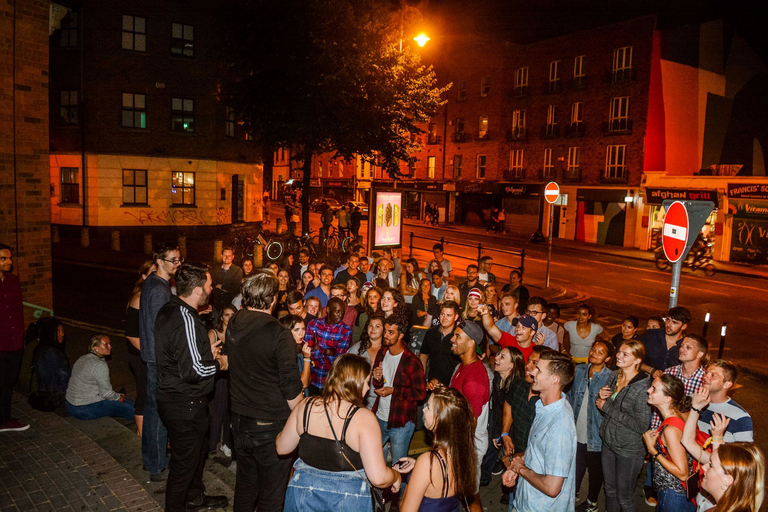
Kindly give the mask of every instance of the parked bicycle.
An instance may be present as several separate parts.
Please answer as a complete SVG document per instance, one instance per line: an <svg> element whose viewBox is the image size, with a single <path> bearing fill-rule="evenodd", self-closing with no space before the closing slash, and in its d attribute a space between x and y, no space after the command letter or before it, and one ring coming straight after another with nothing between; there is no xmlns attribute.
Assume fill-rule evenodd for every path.
<svg viewBox="0 0 768 512"><path fill-rule="evenodd" d="M237 230L235 237L232 242L232 248L236 261L242 262L245 257L253 258L254 254L254 245L261 245L263 248L263 254L271 260L277 260L283 255L283 247L280 240L271 238L265 239L261 233L253 236L243 230Z"/></svg>

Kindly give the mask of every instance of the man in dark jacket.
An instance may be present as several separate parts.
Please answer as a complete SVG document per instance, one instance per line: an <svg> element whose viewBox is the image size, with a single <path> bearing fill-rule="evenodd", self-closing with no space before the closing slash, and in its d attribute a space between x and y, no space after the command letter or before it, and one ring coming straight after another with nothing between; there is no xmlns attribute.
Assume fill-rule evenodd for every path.
<svg viewBox="0 0 768 512"><path fill-rule="evenodd" d="M234 510L252 512L255 506L261 512L282 512L292 462L290 458L279 458L276 449L276 440L292 410L302 398L302 386L292 334L271 315L275 305L279 286L276 276L270 269L258 269L242 284L243 308L229 323L226 335L226 351L231 358L230 377L231 420L235 441L237 468Z"/></svg>
<svg viewBox="0 0 768 512"><path fill-rule="evenodd" d="M226 370L228 365L227 356L221 355L218 344L211 348L204 323L198 313L199 308L206 304L212 291L212 279L207 265L187 263L181 266L176 275L177 297L173 297L158 313L154 331L155 335L158 380L157 399L160 416L167 427L171 446L171 455L166 493L166 511L204 510L227 507L228 499L224 496L206 496L202 477L207 450L208 414L208 402L206 396L213 391L215 374L219 369Z"/></svg>
<svg viewBox="0 0 768 512"><path fill-rule="evenodd" d="M11 247L0 243L0 432L21 431L28 429L30 425L17 419L11 417L12 391L18 377L22 362L24 326L21 286L18 276L11 273L13 265Z"/></svg>

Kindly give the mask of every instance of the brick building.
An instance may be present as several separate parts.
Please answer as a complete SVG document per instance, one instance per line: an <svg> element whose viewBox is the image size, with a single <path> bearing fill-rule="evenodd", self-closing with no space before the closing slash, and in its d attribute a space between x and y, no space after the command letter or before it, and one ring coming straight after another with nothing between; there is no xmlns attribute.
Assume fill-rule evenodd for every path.
<svg viewBox="0 0 768 512"><path fill-rule="evenodd" d="M3 36L0 46L0 160L0 241L14 249L14 268L21 281L24 302L47 308L52 307L50 227L48 173L48 24L49 2L33 0L18 0L14 2L4 2L0 8L0 32ZM31 321L32 308L25 308L26 320Z"/></svg>
<svg viewBox="0 0 768 512"><path fill-rule="evenodd" d="M51 63L50 117L51 121L50 149L51 217L62 233L84 229L93 237L109 237L109 231L119 230L122 237L133 241L143 233L171 235L183 230L189 236L206 236L227 230L232 223L262 220L262 168L260 150L237 122L234 111L216 99L221 66L216 57L218 49L217 13L211 3L198 0L182 4L141 0L123 5L87 0L65 4L50 41Z"/></svg>

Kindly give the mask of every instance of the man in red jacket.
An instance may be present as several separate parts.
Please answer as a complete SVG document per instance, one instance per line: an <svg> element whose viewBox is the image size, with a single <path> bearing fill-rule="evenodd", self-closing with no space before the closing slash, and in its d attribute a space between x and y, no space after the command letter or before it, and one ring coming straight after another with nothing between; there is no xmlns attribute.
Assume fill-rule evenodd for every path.
<svg viewBox="0 0 768 512"><path fill-rule="evenodd" d="M0 243L0 432L21 431L28 429L29 425L17 419L11 417L11 411L12 391L18 377L22 360L24 327L22 297L19 277L11 273L13 265L11 247Z"/></svg>

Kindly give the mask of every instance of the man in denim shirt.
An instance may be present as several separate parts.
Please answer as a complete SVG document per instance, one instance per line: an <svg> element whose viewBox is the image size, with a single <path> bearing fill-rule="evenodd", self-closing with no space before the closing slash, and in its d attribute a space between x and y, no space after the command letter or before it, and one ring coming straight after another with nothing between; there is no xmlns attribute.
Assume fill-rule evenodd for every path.
<svg viewBox="0 0 768 512"><path fill-rule="evenodd" d="M574 512L575 478L576 431L571 407L562 391L574 378L574 364L567 355L548 350L542 354L532 374L534 380L532 388L540 393L540 400L536 405L536 414L531 430L525 455L515 457L503 477L504 484L510 486L520 477L520 483L514 502L510 504L510 511L513 507L519 512Z"/></svg>
<svg viewBox="0 0 768 512"><path fill-rule="evenodd" d="M607 384L612 371L606 366L613 359L613 349L612 344L599 340L594 342L590 350L587 364L580 364L576 366L573 384L567 394L567 398L573 409L576 422L577 442L575 487L580 485L585 473L589 468L589 484L588 499L578 507L578 511L591 512L598 512L597 501L603 482L601 455L602 441L599 432L603 417L595 404L599 389Z"/></svg>

